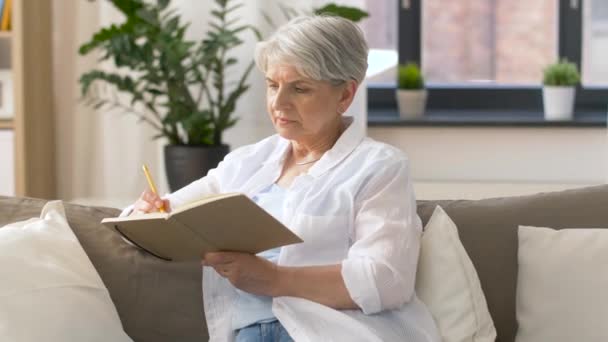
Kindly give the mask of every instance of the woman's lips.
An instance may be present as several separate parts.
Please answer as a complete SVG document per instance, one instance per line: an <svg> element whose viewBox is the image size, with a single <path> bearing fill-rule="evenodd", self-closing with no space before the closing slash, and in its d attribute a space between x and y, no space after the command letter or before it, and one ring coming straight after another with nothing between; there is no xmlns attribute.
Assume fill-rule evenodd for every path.
<svg viewBox="0 0 608 342"><path fill-rule="evenodd" d="M282 118L277 118L277 122L280 124L284 125L294 122L294 121Z"/></svg>

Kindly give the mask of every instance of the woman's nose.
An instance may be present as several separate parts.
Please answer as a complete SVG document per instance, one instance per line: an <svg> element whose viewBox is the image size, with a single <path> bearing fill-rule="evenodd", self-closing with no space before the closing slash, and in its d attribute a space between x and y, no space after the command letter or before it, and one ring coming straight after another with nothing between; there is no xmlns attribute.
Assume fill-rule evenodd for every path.
<svg viewBox="0 0 608 342"><path fill-rule="evenodd" d="M284 90L280 89L275 93L275 95L272 104L273 109L277 110L281 110L289 107L290 105L290 101L289 96Z"/></svg>

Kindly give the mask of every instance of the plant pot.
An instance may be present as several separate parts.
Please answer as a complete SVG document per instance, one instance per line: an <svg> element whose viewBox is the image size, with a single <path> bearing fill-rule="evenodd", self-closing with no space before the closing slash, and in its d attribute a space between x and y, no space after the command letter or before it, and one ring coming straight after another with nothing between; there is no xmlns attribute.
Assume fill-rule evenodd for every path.
<svg viewBox="0 0 608 342"><path fill-rule="evenodd" d="M199 146L177 145L166 145L164 148L164 156L166 172L170 190L173 192L206 175L210 169L215 168L223 159L228 153L230 149L228 145L214 146Z"/></svg>
<svg viewBox="0 0 608 342"><path fill-rule="evenodd" d="M396 95L399 109L400 117L404 119L412 119L421 118L424 114L426 105L427 97L427 89L417 90L402 90L398 90Z"/></svg>
<svg viewBox="0 0 608 342"><path fill-rule="evenodd" d="M543 86L543 99L545 120L553 121L566 120L572 120L575 96L575 87L571 86Z"/></svg>

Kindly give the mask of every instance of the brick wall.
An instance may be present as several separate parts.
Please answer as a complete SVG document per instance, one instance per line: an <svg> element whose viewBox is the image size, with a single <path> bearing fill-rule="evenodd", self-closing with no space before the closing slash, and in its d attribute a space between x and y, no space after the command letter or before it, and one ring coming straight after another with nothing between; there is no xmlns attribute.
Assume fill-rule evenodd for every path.
<svg viewBox="0 0 608 342"><path fill-rule="evenodd" d="M472 80L479 82L495 80L499 83L540 84L543 67L555 60L557 53L557 14L558 9L556 0L462 0L455 1L435 0L424 0L422 10L423 30L423 65L427 79L431 82L460 82Z"/></svg>

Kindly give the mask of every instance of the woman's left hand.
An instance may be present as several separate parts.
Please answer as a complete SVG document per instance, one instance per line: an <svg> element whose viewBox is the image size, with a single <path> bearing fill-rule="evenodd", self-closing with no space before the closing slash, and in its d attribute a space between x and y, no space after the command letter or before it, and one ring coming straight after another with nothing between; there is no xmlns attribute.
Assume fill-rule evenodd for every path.
<svg viewBox="0 0 608 342"><path fill-rule="evenodd" d="M275 264L263 258L248 253L232 252L213 252L204 254L201 264L205 266L213 267L218 274L227 279L237 288L246 292L258 295L273 296L276 292L279 281L279 267Z"/></svg>

